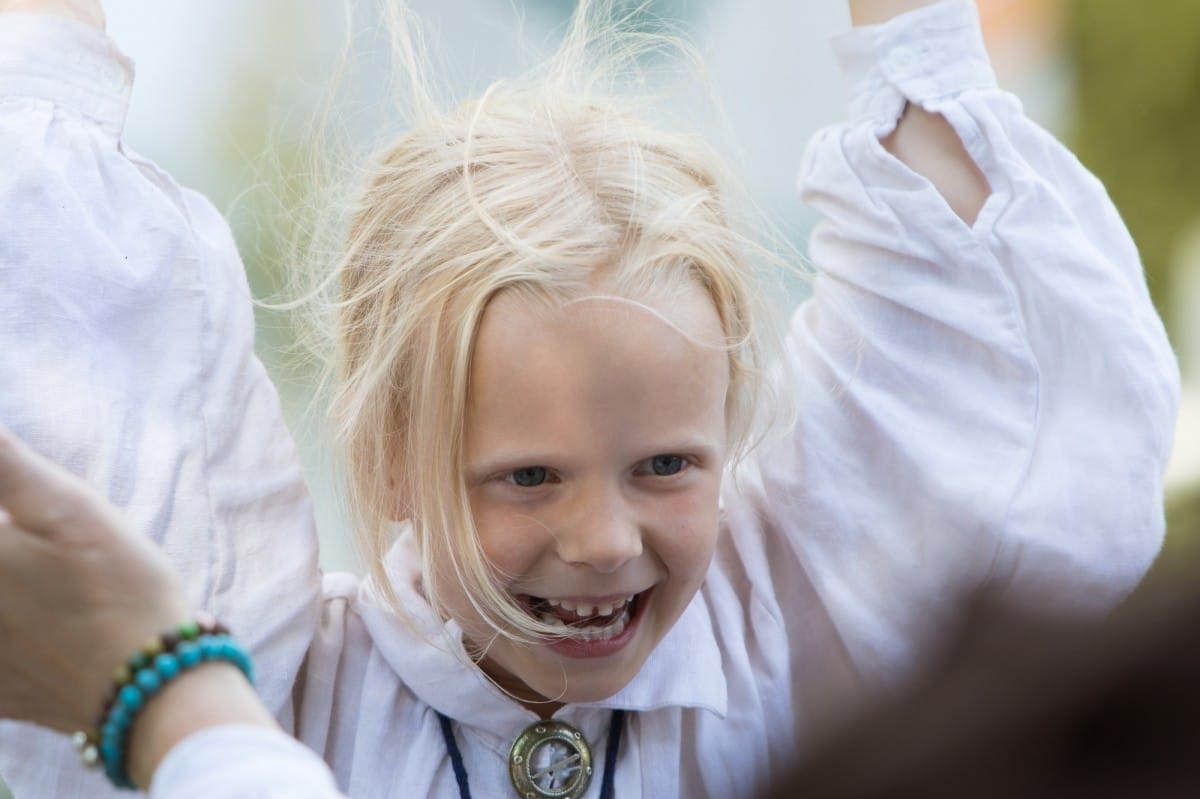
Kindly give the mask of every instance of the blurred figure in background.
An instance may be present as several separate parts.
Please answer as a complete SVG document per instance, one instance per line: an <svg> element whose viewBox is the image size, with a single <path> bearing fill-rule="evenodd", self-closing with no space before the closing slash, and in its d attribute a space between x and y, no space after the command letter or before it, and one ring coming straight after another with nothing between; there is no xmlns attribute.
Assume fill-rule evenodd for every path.
<svg viewBox="0 0 1200 799"><path fill-rule="evenodd" d="M1115 617L1102 624L1035 615L1032 610L1007 608L982 599L971 608L939 660L898 697L868 712L808 753L793 776L780 782L764 799L791 799L802 796L826 799L894 799L898 797L971 797L975 799L1121 799L1134 796L1150 799L1170 799L1200 795L1200 685L1200 592L1192 575L1187 580L1161 579L1148 583Z"/></svg>

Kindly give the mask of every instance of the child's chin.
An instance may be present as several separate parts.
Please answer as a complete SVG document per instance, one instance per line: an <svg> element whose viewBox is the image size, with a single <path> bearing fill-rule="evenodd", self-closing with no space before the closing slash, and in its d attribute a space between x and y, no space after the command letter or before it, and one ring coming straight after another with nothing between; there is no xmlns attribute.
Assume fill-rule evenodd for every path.
<svg viewBox="0 0 1200 799"><path fill-rule="evenodd" d="M581 642L566 640L534 644L499 641L493 644L486 658L479 664L499 686L521 701L547 702L554 704L577 704L603 701L620 692L637 676L657 642L646 640L656 632L647 612L651 591L641 594L628 624L621 634L610 639Z"/></svg>
<svg viewBox="0 0 1200 799"><path fill-rule="evenodd" d="M634 679L643 667L645 658L636 656L634 652L630 651L616 663L610 661L603 664L593 661L562 658L563 670L555 673L550 679L554 686L546 686L562 697L559 701L572 704L604 701L626 688ZM564 688L563 679L567 682Z"/></svg>
<svg viewBox="0 0 1200 799"><path fill-rule="evenodd" d="M528 693L535 694L544 701L561 704L577 704L605 701L621 691L634 679L642 665L642 661L608 664L604 667L588 661L561 659L554 667L540 668L533 673L516 674Z"/></svg>
<svg viewBox="0 0 1200 799"><path fill-rule="evenodd" d="M550 686L544 686L547 690L537 692L544 702L560 705L575 705L602 702L609 699L618 693L627 685L629 681L615 681L603 683L591 683L583 684L583 681L575 680L565 691L553 692L549 690Z"/></svg>
<svg viewBox="0 0 1200 799"><path fill-rule="evenodd" d="M622 690L631 682L634 675L630 674L627 679L615 676L602 680L592 680L576 679L574 687L568 686L567 694L569 703L583 703L603 701L610 698Z"/></svg>
<svg viewBox="0 0 1200 799"><path fill-rule="evenodd" d="M641 663L629 664L628 668L584 668L590 663L557 658L555 663L542 663L531 667L527 660L515 662L500 651L501 647L494 646L489 656L477 664L500 689L523 704L575 704L604 701L626 687L640 669Z"/></svg>

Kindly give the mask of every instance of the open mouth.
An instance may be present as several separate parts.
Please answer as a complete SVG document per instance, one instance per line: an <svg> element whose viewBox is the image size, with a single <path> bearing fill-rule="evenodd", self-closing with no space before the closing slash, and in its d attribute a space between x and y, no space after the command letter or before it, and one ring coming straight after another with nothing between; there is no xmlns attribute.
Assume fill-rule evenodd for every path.
<svg viewBox="0 0 1200 799"><path fill-rule="evenodd" d="M552 627L571 639L585 641L600 641L612 639L621 635L635 615L642 599L647 592L642 592L607 603L600 604L523 595L518 598L532 616Z"/></svg>

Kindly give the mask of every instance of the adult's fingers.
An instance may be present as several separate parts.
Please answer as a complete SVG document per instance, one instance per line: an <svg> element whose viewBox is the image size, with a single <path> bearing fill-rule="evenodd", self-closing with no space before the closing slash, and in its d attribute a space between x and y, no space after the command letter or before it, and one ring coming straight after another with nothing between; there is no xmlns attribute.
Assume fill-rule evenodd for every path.
<svg viewBox="0 0 1200 799"><path fill-rule="evenodd" d="M92 724L111 671L154 633L173 627L189 617L188 605L165 557L146 538L124 533L117 513L77 479L40 458L6 432L0 430L0 498L9 503L12 521L0 525L0 718L10 717L61 730Z"/></svg>
<svg viewBox="0 0 1200 799"><path fill-rule="evenodd" d="M0 425L0 507L6 511L13 524L31 533L62 540L83 531L93 535L97 529L118 529L119 525L107 505L80 479L35 452L4 427Z"/></svg>

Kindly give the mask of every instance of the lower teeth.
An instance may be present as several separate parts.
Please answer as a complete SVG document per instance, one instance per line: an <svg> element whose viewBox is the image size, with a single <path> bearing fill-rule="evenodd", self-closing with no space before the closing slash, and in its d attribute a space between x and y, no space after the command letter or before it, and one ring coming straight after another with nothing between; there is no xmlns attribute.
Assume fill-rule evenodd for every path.
<svg viewBox="0 0 1200 799"><path fill-rule="evenodd" d="M559 631L566 632L569 639L590 642L610 640L624 632L630 620L631 602L616 619L604 626L598 627L577 627L568 625L556 615L548 613L539 614L541 621Z"/></svg>
<svg viewBox="0 0 1200 799"><path fill-rule="evenodd" d="M576 637L580 640L587 641L587 642L609 640L618 636L624 631L627 625L627 613L618 617L616 621L607 626L599 628L582 628Z"/></svg>

